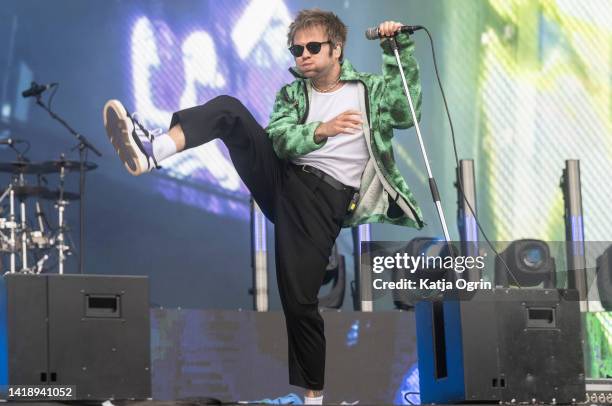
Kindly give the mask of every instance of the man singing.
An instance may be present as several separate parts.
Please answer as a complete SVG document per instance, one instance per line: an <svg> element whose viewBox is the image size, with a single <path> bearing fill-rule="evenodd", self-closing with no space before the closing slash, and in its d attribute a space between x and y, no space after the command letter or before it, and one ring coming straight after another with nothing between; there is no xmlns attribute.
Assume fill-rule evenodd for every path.
<svg viewBox="0 0 612 406"><path fill-rule="evenodd" d="M289 69L296 79L278 91L267 129L262 128L240 101L229 96L219 96L204 104L173 113L168 133L154 137L116 100L109 100L103 109L104 123L109 138L128 171L134 176L149 172L167 157L218 138L226 145L235 168L263 212L275 227L275 250L278 287L286 322L288 338L289 383L306 389L305 404L321 404L323 397L325 358L324 324L318 308L318 295L332 248L341 228L365 223L380 222L423 228L422 214L410 190L395 165L392 147L393 128L409 128L414 124L403 89L398 67L388 40L382 40L383 56L382 75L357 72L343 54L348 29L335 14L317 9L300 11L288 30L289 50L295 59L296 67ZM402 62L416 110L420 117L421 93L417 63L412 54L414 46L411 39L399 31L402 24L388 20L379 25L379 36L384 37L396 36Z"/></svg>

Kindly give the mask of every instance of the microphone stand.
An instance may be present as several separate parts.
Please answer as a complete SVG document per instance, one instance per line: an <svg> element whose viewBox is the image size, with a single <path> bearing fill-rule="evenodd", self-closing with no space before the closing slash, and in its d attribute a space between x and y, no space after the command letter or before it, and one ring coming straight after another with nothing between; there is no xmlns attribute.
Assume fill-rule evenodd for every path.
<svg viewBox="0 0 612 406"><path fill-rule="evenodd" d="M397 62L402 80L404 91L408 100L420 147L425 164L429 180L429 184L431 192L443 230L446 241L450 248L450 237L444 214L440 200L440 196L438 190L436 182L432 174L427 155L424 145L412 99L405 76L400 58L398 45L395 37L390 37L389 40Z"/></svg>
<svg viewBox="0 0 612 406"><path fill-rule="evenodd" d="M79 173L80 171L79 188L80 201L79 228L79 273L83 275L84 259L84 219L85 215L84 208L85 171L85 158L86 150L89 149L95 153L100 158L102 155L87 139L84 135L78 133L64 120L51 110L42 100L40 94L36 96L36 104L48 112L51 117L62 124L78 141L79 156L80 164Z"/></svg>

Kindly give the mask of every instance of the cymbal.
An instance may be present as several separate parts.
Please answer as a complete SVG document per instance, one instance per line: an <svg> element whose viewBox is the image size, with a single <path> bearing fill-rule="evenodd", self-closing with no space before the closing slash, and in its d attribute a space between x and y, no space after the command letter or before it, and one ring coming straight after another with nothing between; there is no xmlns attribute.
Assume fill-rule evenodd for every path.
<svg viewBox="0 0 612 406"><path fill-rule="evenodd" d="M51 173L60 172L62 167L67 171L79 171L81 166L80 161L60 160L53 160L51 161L45 161L40 164L45 171L44 173ZM87 161L83 163L85 171L95 170L98 166L98 165L92 162Z"/></svg>
<svg viewBox="0 0 612 406"><path fill-rule="evenodd" d="M46 188L41 186L14 186L13 191L16 198L23 199L30 197L41 196L50 191Z"/></svg>
<svg viewBox="0 0 612 406"><path fill-rule="evenodd" d="M44 171L45 168L40 164L31 162L21 161L15 161L11 162L0 162L0 172L6 172L16 174L38 174L49 173Z"/></svg>
<svg viewBox="0 0 612 406"><path fill-rule="evenodd" d="M80 161L56 160L52 161L46 161L38 163L24 161L0 162L0 172L6 172L16 174L44 174L59 173L62 167L67 171L80 171ZM86 172L97 168L99 166L92 162L84 162L84 168Z"/></svg>
<svg viewBox="0 0 612 406"><path fill-rule="evenodd" d="M53 200L55 201L60 199L60 191L58 190L47 190L49 191L41 195L41 197L47 200ZM62 196L62 200L78 200L80 199L80 195L79 193L64 191Z"/></svg>
<svg viewBox="0 0 612 406"><path fill-rule="evenodd" d="M30 197L39 197L43 199L50 200L59 200L60 196L60 190L51 190L45 187L39 186L14 186L13 189L15 196L21 200ZM63 200L79 200L81 196L77 193L64 191L62 197Z"/></svg>

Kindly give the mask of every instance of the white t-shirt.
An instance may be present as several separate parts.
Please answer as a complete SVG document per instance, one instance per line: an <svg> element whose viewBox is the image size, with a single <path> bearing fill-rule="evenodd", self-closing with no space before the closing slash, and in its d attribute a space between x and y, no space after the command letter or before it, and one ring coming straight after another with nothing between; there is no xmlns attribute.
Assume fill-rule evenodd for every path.
<svg viewBox="0 0 612 406"><path fill-rule="evenodd" d="M369 157L368 151L363 130L355 134L341 133L332 137L328 137L325 145L318 149L300 157L294 159L293 163L300 165L310 165L328 174L344 184L352 187L359 188L362 174ZM325 122L348 110L360 110L359 103L358 85L354 83L345 83L340 89L327 93L323 93L313 90L309 112L306 123L317 121Z"/></svg>

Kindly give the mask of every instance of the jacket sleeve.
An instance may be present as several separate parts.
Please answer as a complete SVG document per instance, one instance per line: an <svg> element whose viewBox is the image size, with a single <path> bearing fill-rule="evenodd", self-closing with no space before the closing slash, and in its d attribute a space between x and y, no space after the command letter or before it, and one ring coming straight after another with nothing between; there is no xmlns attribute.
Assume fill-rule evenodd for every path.
<svg viewBox="0 0 612 406"><path fill-rule="evenodd" d="M299 124L300 120L298 113L297 102L290 100L285 86L277 93L269 123L266 130L273 144L273 148L280 159L289 159L301 156L320 148L327 142L325 140L319 144L314 142L314 132L321 122L313 122L306 124Z"/></svg>
<svg viewBox="0 0 612 406"><path fill-rule="evenodd" d="M383 49L383 95L380 107L381 117L383 121L394 128L403 129L413 126L414 124L408 101L405 94L401 77L395 56L389 40L386 39L380 42ZM399 53L400 57L415 110L417 118L420 122L422 97L418 63L413 55L414 49L414 42L407 34L401 33L395 37L399 48Z"/></svg>

